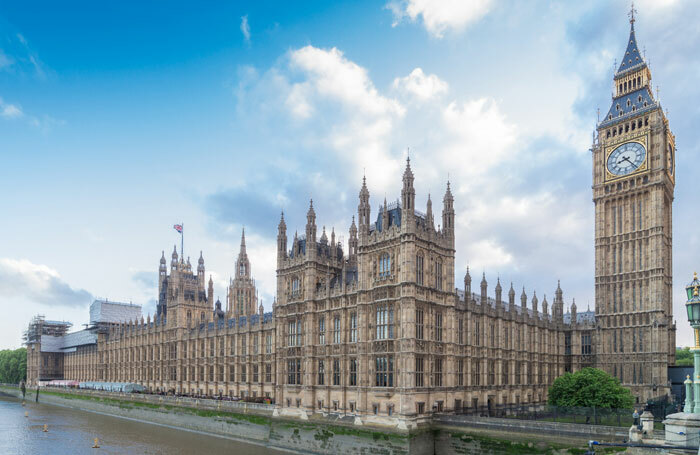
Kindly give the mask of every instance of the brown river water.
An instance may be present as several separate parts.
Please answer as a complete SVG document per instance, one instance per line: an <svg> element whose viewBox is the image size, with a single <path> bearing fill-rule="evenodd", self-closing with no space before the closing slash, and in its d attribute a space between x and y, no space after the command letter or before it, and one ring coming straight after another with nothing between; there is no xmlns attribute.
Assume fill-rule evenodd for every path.
<svg viewBox="0 0 700 455"><path fill-rule="evenodd" d="M72 454L148 454L179 455L192 454L211 455L224 454L277 455L283 452L232 440L183 430L50 405L27 401L25 408L18 400L0 396L0 455L11 454L53 455ZM99 439L100 449L92 448L95 438ZM48 432L43 431L44 424L48 425Z"/></svg>

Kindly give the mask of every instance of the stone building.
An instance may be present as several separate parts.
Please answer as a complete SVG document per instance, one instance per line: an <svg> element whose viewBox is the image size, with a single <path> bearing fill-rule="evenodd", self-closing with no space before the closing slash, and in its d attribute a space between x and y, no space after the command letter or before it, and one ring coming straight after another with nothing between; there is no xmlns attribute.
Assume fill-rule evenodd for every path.
<svg viewBox="0 0 700 455"><path fill-rule="evenodd" d="M675 326L672 309L672 206L675 182L675 139L659 100L655 98L651 84L651 72L637 44L632 14L630 33L625 53L614 76L614 93L610 110L597 127L597 136L592 148L593 172L593 199L595 206L595 307L597 328L595 365L615 376L636 395L646 399L671 392L666 368L675 362Z"/></svg>
<svg viewBox="0 0 700 455"><path fill-rule="evenodd" d="M354 416L366 422L396 421L410 426L433 412L545 402L548 388L559 375L589 366L600 366L619 378L641 400L669 394L666 367L674 361L675 334L671 298L671 206L674 184L673 160L674 138L659 104L650 90L650 71L638 51L633 24L625 58L615 76L616 92L609 115L599 124L593 149L593 188L596 218L595 311L578 312L575 301L566 314L563 292L558 282L551 302L508 283L506 292L498 277L491 293L484 273L474 291L468 267L462 284L455 284L455 236L459 235L450 183L446 184L440 214L434 214L430 195L423 213L415 205L414 173L407 159L400 198L393 202L384 201L373 215L367 183L363 177L356 216L349 217L349 240L344 246L333 228L319 232L313 201L309 205L303 234L289 240L283 213L277 231L277 287L272 312L264 313L252 274L244 233L227 294L225 311L214 295L212 278L207 281L201 252L196 270L173 250L169 272L164 252L160 258L158 303L155 317L144 317L133 306L97 300L91 309L91 325L81 332L67 333L69 325L35 319L27 333L29 382L54 379L137 382L154 391L214 396L265 397L275 400L280 414L306 418L315 412Z"/></svg>
<svg viewBox="0 0 700 455"><path fill-rule="evenodd" d="M277 336L277 377L275 398L286 414L326 412L412 419L437 411L515 403L539 403L545 400L548 387L569 366L585 364L565 349L565 337L580 338L578 324L565 324L563 293L558 285L550 308L545 296L541 308L534 292L531 299L523 291L518 304L512 283L505 300L499 279L495 287L495 298L489 297L487 279L483 276L477 293L472 293L469 270L464 277L464 289L454 288L455 211L449 181L443 199L440 228L436 226L430 197L425 212L416 210L413 171L407 161L400 200L380 205L376 218L372 218L369 192L365 179L360 190L357 222L351 220L347 256L332 229L330 241L324 228L318 239L315 208L310 204L304 236L295 236L289 251L284 216L278 226L277 299L275 313ZM586 347L591 350L590 333Z"/></svg>

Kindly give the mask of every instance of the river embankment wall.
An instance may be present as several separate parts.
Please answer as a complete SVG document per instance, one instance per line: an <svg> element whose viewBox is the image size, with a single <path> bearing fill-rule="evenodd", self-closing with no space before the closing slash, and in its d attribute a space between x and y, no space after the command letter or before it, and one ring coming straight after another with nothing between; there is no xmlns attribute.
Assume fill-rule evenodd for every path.
<svg viewBox="0 0 700 455"><path fill-rule="evenodd" d="M305 420L288 416L280 416L274 405L176 397L63 389L41 390L38 401L44 403L210 434L281 450L298 453L363 455L500 454L580 454L588 439L609 440L621 440L624 429L613 427L600 427L544 422L527 422L502 419L467 418L462 416L450 416L437 418L429 422L422 422L419 430L401 431L382 425L381 420L373 425L359 424L354 416L316 415ZM0 385L0 393L21 399L20 388ZM27 389L26 401L34 401L35 390Z"/></svg>

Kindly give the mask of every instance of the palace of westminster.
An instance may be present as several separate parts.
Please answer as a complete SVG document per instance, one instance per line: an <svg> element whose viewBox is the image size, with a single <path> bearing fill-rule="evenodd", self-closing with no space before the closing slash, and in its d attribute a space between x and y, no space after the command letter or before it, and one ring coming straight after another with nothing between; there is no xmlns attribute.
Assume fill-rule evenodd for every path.
<svg viewBox="0 0 700 455"><path fill-rule="evenodd" d="M54 379L140 383L152 391L217 396L270 398L281 412L309 415L316 412L415 419L432 412L478 406L546 402L548 387L560 374L593 365L615 375L640 401L671 394L666 368L675 362L675 325L672 318L672 214L675 140L666 117L651 89L651 72L637 46L633 21L624 56L614 76L614 93L609 113L600 121L592 148L593 198L595 209L595 310L578 312L574 301L565 315L563 291L558 283L551 303L496 281L491 295L485 275L473 282L468 268L459 289L455 282L455 236L460 234L455 222L454 200L448 182L437 229L430 198L424 214L415 207L414 173L407 161L400 198L371 214L369 189L363 178L356 217L352 217L346 251L334 232L318 235L315 210L311 202L304 234L289 240L283 215L277 230L277 289L272 311L265 313L259 302L243 235L225 306L214 298L212 279L207 280L201 253L196 270L173 250L169 268L164 254L160 259L157 315L143 319L140 306L97 300L90 307L90 325L84 330L68 333L69 324L34 318L27 332L28 383Z"/></svg>

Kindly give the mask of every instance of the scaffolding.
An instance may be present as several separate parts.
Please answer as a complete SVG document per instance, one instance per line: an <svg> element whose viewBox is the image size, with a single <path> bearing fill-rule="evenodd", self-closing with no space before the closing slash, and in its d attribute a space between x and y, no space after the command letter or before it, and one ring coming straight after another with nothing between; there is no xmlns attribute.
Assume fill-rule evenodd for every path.
<svg viewBox="0 0 700 455"><path fill-rule="evenodd" d="M42 335L47 335L59 337L65 335L72 326L71 322L61 321L46 320L44 315L35 315L32 319L23 335L23 340L25 345L40 342Z"/></svg>

